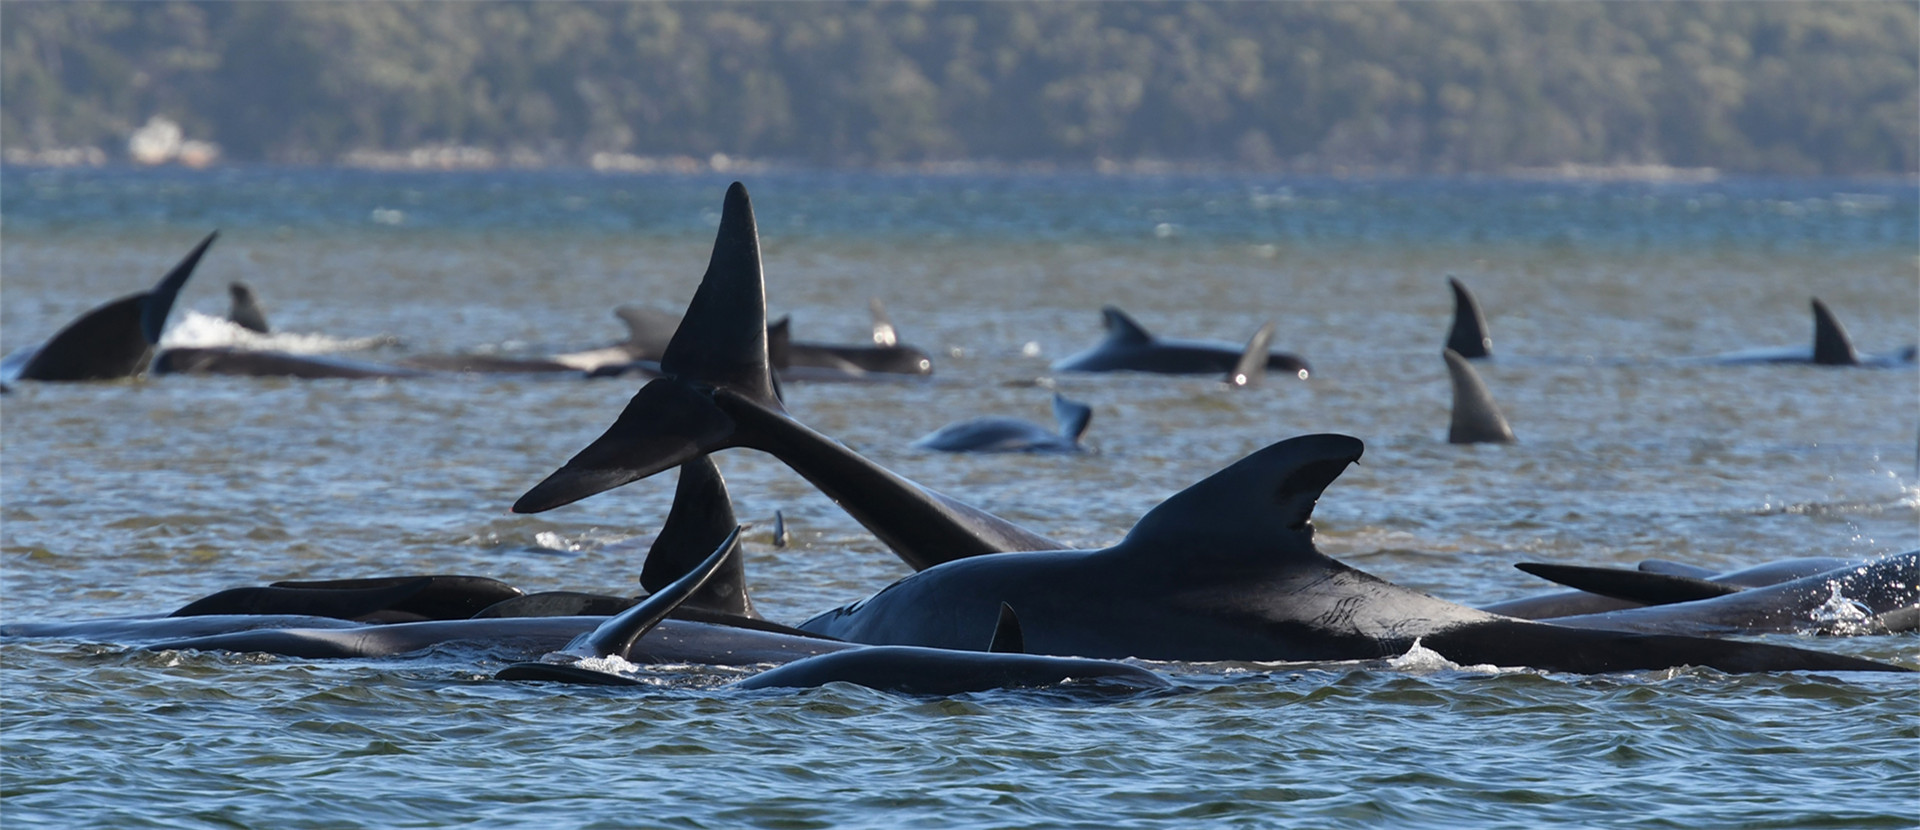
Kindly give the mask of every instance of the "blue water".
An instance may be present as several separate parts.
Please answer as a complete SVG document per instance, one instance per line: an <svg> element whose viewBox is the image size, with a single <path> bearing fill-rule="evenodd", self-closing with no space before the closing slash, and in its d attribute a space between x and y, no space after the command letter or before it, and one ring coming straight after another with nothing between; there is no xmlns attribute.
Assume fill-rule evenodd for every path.
<svg viewBox="0 0 1920 830"><path fill-rule="evenodd" d="M794 415L901 473L1078 546L1106 545L1167 495L1268 443L1305 432L1342 431L1367 441L1367 456L1330 487L1314 513L1322 551L1375 574L1469 605L1544 590L1516 560L1625 565L1660 557L1725 569L1801 555L1868 556L1920 547L1920 371L1714 365L1677 359L1808 342L1810 296L1833 307L1864 352L1890 352L1920 339L1920 197L1911 183L1766 181L1666 184L977 175L928 176L778 172L747 176L763 234L771 306L809 340L863 340L868 296L884 298L904 339L935 355L932 383L791 385ZM0 640L0 822L27 827L1440 826L1913 827L1920 814L1920 683L1902 676L1793 674L1733 676L1692 669L1584 677L1408 660L1334 665L1156 664L1178 682L1173 692L1012 691L926 699L838 686L803 692L729 692L720 683L749 670L650 669L658 688L633 691L492 682L502 655L453 649L371 661L140 651L114 642ZM505 507L612 422L636 384L518 376L349 382L167 376L128 384L18 384L0 403L0 623L164 612L216 589L283 579L448 571L495 576L531 590L635 591L640 557L673 495L668 476L532 517ZM29 346L93 304L148 286L209 229L223 232L174 312L171 339L219 337L227 281L248 281L289 346L311 349L394 334L369 360L438 351L555 352L619 340L614 305L683 306L704 267L726 178L543 172L407 175L291 169L40 171L0 168L0 348ZM788 623L879 589L907 569L805 481L765 455L730 450L717 458L748 531L748 569L757 607ZM1211 379L1052 375L1048 363L1094 343L1108 302L1166 335L1242 340L1269 319L1315 376L1231 394ZM1447 377L1437 354L1450 311L1445 274L1472 285L1488 312L1497 357L1481 370L1520 437L1511 447L1446 445ZM948 422L982 414L1048 419L1045 380L1094 408L1089 457L964 457L916 451L910 442ZM1765 640L1920 667L1920 638L1907 634L1843 639L1774 634ZM793 526L793 547L770 545L775 509Z"/></svg>

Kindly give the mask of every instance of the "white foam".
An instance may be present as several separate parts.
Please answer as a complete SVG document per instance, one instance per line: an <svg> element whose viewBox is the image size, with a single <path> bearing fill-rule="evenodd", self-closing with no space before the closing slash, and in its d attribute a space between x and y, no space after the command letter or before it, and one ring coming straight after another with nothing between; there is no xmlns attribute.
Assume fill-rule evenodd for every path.
<svg viewBox="0 0 1920 830"><path fill-rule="evenodd" d="M1466 672L1495 674L1528 671L1520 668L1503 668L1489 664L1463 665L1455 663L1439 653L1427 648L1417 638L1405 654L1389 658L1386 665L1393 670L1412 673Z"/></svg>
<svg viewBox="0 0 1920 830"><path fill-rule="evenodd" d="M326 335L283 332L261 334L247 329L224 318L190 310L164 332L159 345L163 348L212 348L217 347L305 354L320 354L361 350L394 344L397 339L389 335L354 338L339 338Z"/></svg>

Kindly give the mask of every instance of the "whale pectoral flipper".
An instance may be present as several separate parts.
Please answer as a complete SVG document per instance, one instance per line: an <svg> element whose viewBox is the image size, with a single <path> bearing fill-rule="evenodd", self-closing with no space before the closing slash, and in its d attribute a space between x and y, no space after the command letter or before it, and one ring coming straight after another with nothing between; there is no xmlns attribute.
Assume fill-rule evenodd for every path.
<svg viewBox="0 0 1920 830"><path fill-rule="evenodd" d="M1741 592L1742 587L1697 578L1624 569L1524 562L1514 564L1518 570L1585 592L1651 605L1661 605L1711 598Z"/></svg>
<svg viewBox="0 0 1920 830"><path fill-rule="evenodd" d="M1230 372L1227 379L1229 385L1237 388L1254 386L1264 380L1269 359L1269 346L1275 326L1270 320L1258 330L1249 341L1236 364Z"/></svg>
<svg viewBox="0 0 1920 830"><path fill-rule="evenodd" d="M700 590L729 557L738 555L740 529L737 525L733 532L697 567L661 590L650 595L640 603L601 624L568 651L596 657L626 656L637 641Z"/></svg>

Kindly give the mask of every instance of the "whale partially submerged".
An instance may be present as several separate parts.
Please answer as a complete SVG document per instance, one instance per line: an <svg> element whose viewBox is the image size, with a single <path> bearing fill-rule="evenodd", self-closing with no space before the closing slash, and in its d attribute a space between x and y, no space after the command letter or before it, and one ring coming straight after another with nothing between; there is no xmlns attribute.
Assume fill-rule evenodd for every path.
<svg viewBox="0 0 1920 830"><path fill-rule="evenodd" d="M1229 374L1235 371L1245 350L1225 342L1161 338L1153 335L1116 306L1106 306L1101 310L1107 335L1101 342L1086 350L1055 362L1051 367L1057 371L1093 372L1132 371L1171 374ZM1268 352L1265 362L1265 369L1306 379L1311 373L1307 363L1297 356L1282 352Z"/></svg>
<svg viewBox="0 0 1920 830"><path fill-rule="evenodd" d="M1862 354L1855 347L1850 336L1826 304L1816 297L1810 300L1814 326L1811 348L1764 348L1724 354L1708 359L1711 363L1728 364L1795 363L1837 367L1860 366L1883 368L1912 365L1920 358L1920 347L1910 345L1897 352L1885 354Z"/></svg>
<svg viewBox="0 0 1920 830"><path fill-rule="evenodd" d="M129 295L92 309L69 323L41 345L9 356L0 366L0 380L73 381L91 381L129 378L145 372L152 360L176 298L219 232L209 233L150 290Z"/></svg>
<svg viewBox="0 0 1920 830"><path fill-rule="evenodd" d="M752 211L743 185L729 187L710 266L661 364L662 377L641 387L611 428L516 502L515 512L544 511L647 476L699 455L734 446L760 448L786 461L921 571L866 599L802 623L802 630L869 644L965 649L991 626L1003 601L1019 609L1028 646L1033 652L1098 658L1135 657L1176 660L1341 660L1396 656L1418 643L1455 661L1592 673L1700 664L1728 671L1821 670L1900 670L1880 663L1764 644L1554 626L1478 611L1388 583L1326 557L1312 546L1311 510L1320 493L1362 453L1360 440L1340 435L1303 436L1272 445L1189 488L1148 513L1118 546L1098 551L1071 551L971 507L919 487L798 424L777 401L766 354L765 289Z"/></svg>
<svg viewBox="0 0 1920 830"><path fill-rule="evenodd" d="M1004 452L1084 453L1080 440L1091 422L1092 410L1085 404L1069 400L1055 393L1052 404L1057 427L1051 430L1027 420L1002 416L985 416L949 424L913 442L913 447L948 452L996 453Z"/></svg>

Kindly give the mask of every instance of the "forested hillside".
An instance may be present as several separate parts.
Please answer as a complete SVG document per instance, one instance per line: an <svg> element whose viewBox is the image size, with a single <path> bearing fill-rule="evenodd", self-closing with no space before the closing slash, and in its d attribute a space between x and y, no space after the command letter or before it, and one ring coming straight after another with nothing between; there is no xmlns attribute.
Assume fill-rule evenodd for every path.
<svg viewBox="0 0 1920 830"><path fill-rule="evenodd" d="M439 145L478 149L505 163L579 165L599 154L746 158L817 167L954 162L1075 167L1143 161L1304 171L1487 172L1556 165L1665 165L1772 174L1911 174L1920 169L1920 15L1914 2L1602 2L880 3L8 2L0 4L0 147L30 151L97 146L108 159L126 159L129 135L156 114L181 124L185 137L216 143L227 160L334 164L352 154Z"/></svg>

